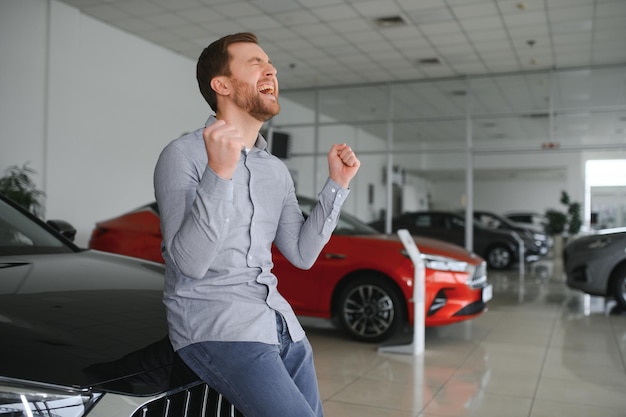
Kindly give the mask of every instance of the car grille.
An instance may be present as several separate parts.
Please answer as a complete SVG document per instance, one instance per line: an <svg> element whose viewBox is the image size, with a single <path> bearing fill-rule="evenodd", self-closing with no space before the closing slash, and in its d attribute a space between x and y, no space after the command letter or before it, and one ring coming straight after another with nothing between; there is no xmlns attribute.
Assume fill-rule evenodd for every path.
<svg viewBox="0 0 626 417"><path fill-rule="evenodd" d="M484 311L486 307L485 303L481 301L476 301L466 306L454 314L454 316L462 316L473 315L478 314Z"/></svg>
<svg viewBox="0 0 626 417"><path fill-rule="evenodd" d="M576 266L569 274L568 277L571 282L575 282L584 283L589 282L586 265Z"/></svg>
<svg viewBox="0 0 626 417"><path fill-rule="evenodd" d="M444 290L443 289L438 292L429 308L427 315L430 316L434 315L434 314L446 305L447 301L447 297Z"/></svg>
<svg viewBox="0 0 626 417"><path fill-rule="evenodd" d="M469 280L467 284L473 289L485 287L487 284L487 267L486 262L482 262L474 268L474 272Z"/></svg>
<svg viewBox="0 0 626 417"><path fill-rule="evenodd" d="M141 406L138 410L133 413L131 417L244 417L242 413L239 411L221 395L204 383L200 383L195 385L153 400Z"/></svg>

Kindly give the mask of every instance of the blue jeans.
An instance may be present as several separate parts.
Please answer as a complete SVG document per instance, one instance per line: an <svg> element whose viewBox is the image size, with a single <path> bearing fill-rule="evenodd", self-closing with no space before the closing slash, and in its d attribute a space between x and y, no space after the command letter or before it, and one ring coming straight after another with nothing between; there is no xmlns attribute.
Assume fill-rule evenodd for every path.
<svg viewBox="0 0 626 417"><path fill-rule="evenodd" d="M247 417L323 417L323 413L314 365L312 348L307 338L295 343L291 340L284 319L277 312L277 330L280 344L274 345L256 342L200 342L178 350L179 355L195 373L209 385L223 395Z"/></svg>

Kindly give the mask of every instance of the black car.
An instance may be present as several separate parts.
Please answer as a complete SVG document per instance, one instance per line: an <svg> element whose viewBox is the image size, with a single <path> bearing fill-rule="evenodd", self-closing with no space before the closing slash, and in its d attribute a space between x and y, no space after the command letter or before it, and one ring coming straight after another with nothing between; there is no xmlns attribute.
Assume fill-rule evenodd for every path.
<svg viewBox="0 0 626 417"><path fill-rule="evenodd" d="M496 229L515 232L523 239L525 244L532 252L536 252L541 256L546 256L553 245L553 238L546 233L536 230L534 226L521 223L517 223L505 217L489 211L481 210L475 210L473 213L475 220L486 227Z"/></svg>
<svg viewBox="0 0 626 417"><path fill-rule="evenodd" d="M563 251L563 260L566 277L566 282L569 287L597 296L613 297L622 308L626 310L626 227L617 229L608 229L600 231L595 234L577 238L566 245Z"/></svg>
<svg viewBox="0 0 626 417"><path fill-rule="evenodd" d="M465 246L465 217L453 212L439 211L421 211L404 213L392 219L392 231L396 232L400 229L407 229L411 234L443 240L461 246ZM485 259L490 267L496 269L506 269L511 267L513 263L519 260L519 250L520 246L516 237L509 231L489 229L474 221L473 230L474 235L473 246L473 251ZM540 255L533 247L525 247L524 261L533 261L539 259ZM369 224L374 228L382 232L386 229L384 219Z"/></svg>
<svg viewBox="0 0 626 417"><path fill-rule="evenodd" d="M197 378L176 355L169 341L162 298L163 268L160 264L112 254L80 249L47 224L0 196L0 358L0 416L52 416L75 417L89 415L122 417L127 416L241 416L231 404Z"/></svg>
<svg viewBox="0 0 626 417"><path fill-rule="evenodd" d="M530 211L513 211L511 212L504 213L504 217L518 224L521 224L534 230L540 232L545 233L549 222L547 218L544 214L539 213Z"/></svg>

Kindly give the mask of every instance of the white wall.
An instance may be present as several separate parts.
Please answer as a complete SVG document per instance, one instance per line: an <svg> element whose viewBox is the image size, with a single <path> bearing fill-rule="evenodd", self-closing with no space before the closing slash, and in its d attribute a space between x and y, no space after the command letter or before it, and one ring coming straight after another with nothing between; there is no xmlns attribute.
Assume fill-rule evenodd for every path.
<svg viewBox="0 0 626 417"><path fill-rule="evenodd" d="M158 154L165 144L182 133L201 126L211 111L198 92L195 76L195 61L166 50L81 14L75 8L53 0L1 0L0 5L0 143L0 170L27 162L39 173L36 179L46 193L46 218L64 218L78 228L77 243L85 246L96 221L115 216L153 200L152 173ZM513 206L541 210L558 203L553 196L565 188L574 200L581 201L584 197L583 167L585 156L581 154L563 154L543 155L530 154L507 157L493 156L476 157L476 169L510 166L551 166L558 162L567 172L565 180L517 184L516 189L507 181L475 182L475 207L501 211ZM345 209L366 220L373 219L384 206L386 195L381 172L387 161L385 155L361 155L363 166L353 184L355 190ZM419 178L412 178L403 191L405 208L420 209L429 195L433 202L455 208L459 207L465 191L465 182L432 184ZM465 168L464 155L396 155L394 163L408 168L428 169ZM316 163L318 168L318 180L328 174L322 157L315 160L294 159L288 164L298 172L298 180L307 195L316 195L311 182ZM371 138L364 138L360 132L346 130L347 141L355 140L356 148L372 149ZM287 100L281 100L283 119L299 109ZM368 202L368 184L375 184L374 205ZM303 149L310 149L309 134L305 132Z"/></svg>
<svg viewBox="0 0 626 417"><path fill-rule="evenodd" d="M563 171L565 175L545 176L523 175L519 178L502 178L495 176L488 178L475 176L473 185L474 195L473 205L475 209L487 210L499 213L517 210L528 210L542 213L551 208L561 210L565 209L559 201L562 190L567 191L573 201L584 202L584 181L583 156L578 152L549 152L541 153L533 152L525 154L499 154L475 155L474 160L474 168L478 170L499 170L513 168L534 169L541 170L547 167ZM432 183L431 195L432 209L457 210L465 207L467 193L465 179L437 181ZM464 155L448 153L416 157L413 169L418 168L426 170L465 170L466 159Z"/></svg>
<svg viewBox="0 0 626 417"><path fill-rule="evenodd" d="M77 243L85 245L96 221L109 218L153 200L152 174L158 154L167 142L184 132L201 126L211 111L199 93L195 79L195 62L149 43L79 13L76 9L55 1L33 0L3 0L0 4L0 126L0 169L27 162L39 173L37 181L46 193L46 217L66 219L78 229Z"/></svg>
<svg viewBox="0 0 626 417"><path fill-rule="evenodd" d="M46 54L47 24L45 3L38 1L27 1L14 0L0 2L0 156L0 168L4 169L9 166L23 163L29 161L31 166L41 173L44 165L44 157L43 153L44 139L46 69L47 67Z"/></svg>

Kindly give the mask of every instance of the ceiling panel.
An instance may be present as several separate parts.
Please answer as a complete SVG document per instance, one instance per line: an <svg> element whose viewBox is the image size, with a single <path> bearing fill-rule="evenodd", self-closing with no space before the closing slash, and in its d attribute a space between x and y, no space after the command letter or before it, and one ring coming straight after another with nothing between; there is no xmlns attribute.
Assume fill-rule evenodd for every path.
<svg viewBox="0 0 626 417"><path fill-rule="evenodd" d="M612 46L626 42L626 27L623 23L626 12L626 2L622 0L532 0L523 1L493 0L239 0L63 0L88 15L173 50L195 60L205 46L222 35L238 31L256 31L261 38L262 45L266 43L283 52L281 61L277 61L282 89L334 85L338 83L359 83L372 77L392 81L420 79L432 77L453 76L625 63L626 48L621 48L614 54L607 53L604 42L613 42ZM301 42L307 43L311 56L341 57L345 54L368 57L360 59L353 57L342 62L346 72L336 77L326 77L324 71L308 71L307 55L297 53ZM397 16L404 21L401 25L377 25L376 18ZM414 63L423 58L439 58L439 65L422 68ZM380 71L363 71L361 66L376 63ZM349 72L354 72L354 79L350 79Z"/></svg>
<svg viewBox="0 0 626 417"><path fill-rule="evenodd" d="M556 140L564 146L591 146L595 143L626 143L626 7L625 0L220 0L61 0L87 15L195 60L205 46L225 34L240 31L254 31L277 67L282 93L303 106L314 109L315 98L312 92L298 89L321 87L322 121L373 122L371 134L387 134L381 123L387 116L386 84L357 89L364 84L394 82L394 137L400 147L465 146L465 105L470 98L474 121L474 135L477 146L517 146L522 143L540 147L547 140ZM379 24L377 18L399 18L400 24ZM468 74L473 95L465 95ZM551 109L556 113L552 122L548 116ZM336 89L325 89L331 86L344 86Z"/></svg>

